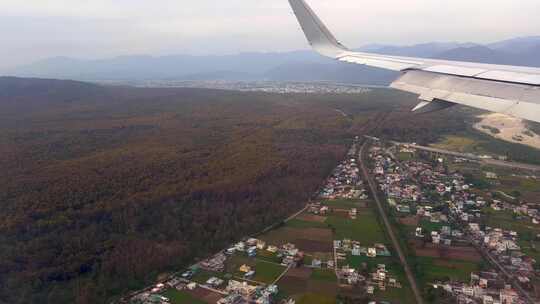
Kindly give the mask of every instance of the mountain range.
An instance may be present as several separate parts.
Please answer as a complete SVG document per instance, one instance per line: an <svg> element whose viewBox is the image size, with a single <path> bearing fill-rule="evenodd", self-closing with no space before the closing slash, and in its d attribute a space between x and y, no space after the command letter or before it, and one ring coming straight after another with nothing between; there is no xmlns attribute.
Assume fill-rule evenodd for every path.
<svg viewBox="0 0 540 304"><path fill-rule="evenodd" d="M310 50L278 53L244 53L232 55L208 56L175 55L158 57L148 56L127 56L96 60L86 60L64 57L51 58L5 71L0 71L0 74L13 76L70 79L92 81L112 80L117 81L168 80L203 80L258 81L262 80L279 81L328 81L383 85L387 84L396 77L396 73L373 68L338 62L319 56ZM378 45L374 44L361 47L357 50L392 55L431 58L489 63L540 67L540 36L511 39L484 45L471 43L436 42L406 46Z"/></svg>

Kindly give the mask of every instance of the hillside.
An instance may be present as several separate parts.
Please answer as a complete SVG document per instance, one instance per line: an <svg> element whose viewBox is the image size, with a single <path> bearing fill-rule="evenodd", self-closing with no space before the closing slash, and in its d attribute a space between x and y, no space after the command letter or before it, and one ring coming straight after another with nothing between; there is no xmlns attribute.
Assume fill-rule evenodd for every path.
<svg viewBox="0 0 540 304"><path fill-rule="evenodd" d="M139 288L162 273L175 270L236 240L284 218L305 203L344 154L354 136L366 134L425 144L441 139L443 135L467 132L469 127L463 121L474 117L469 110L456 108L429 115L412 115L409 110L416 101L414 96L384 89L353 95L295 94L288 95L195 89L147 89L124 87L106 87L78 82L35 79L0 78L0 114L0 203L0 303L103 303L130 289ZM529 150L519 150L520 155L536 158ZM496 147L505 151L512 148L499 143Z"/></svg>
<svg viewBox="0 0 540 304"><path fill-rule="evenodd" d="M345 152L350 137L349 130L355 124L334 110L327 97L289 96L190 89L140 89L117 87L103 87L76 82L30 79L3 78L0 83L5 92L0 98L1 123L0 128L0 199L2 203L0 231L0 303L102 303L129 288L139 287L163 271L172 270L198 256L202 256L246 234L263 228L302 206ZM335 102L353 106L356 97L335 97ZM372 120L357 123L357 127L368 127Z"/></svg>

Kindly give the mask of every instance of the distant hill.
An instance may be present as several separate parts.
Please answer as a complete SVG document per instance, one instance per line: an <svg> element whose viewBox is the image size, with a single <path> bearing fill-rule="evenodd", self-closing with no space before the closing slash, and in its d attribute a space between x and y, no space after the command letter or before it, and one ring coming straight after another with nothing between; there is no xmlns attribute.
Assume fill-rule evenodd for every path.
<svg viewBox="0 0 540 304"><path fill-rule="evenodd" d="M472 47L478 45L471 43L438 43L427 43L409 46L388 46L382 45L368 46L360 48L361 51L376 52L381 54L401 56L420 57L430 58L439 54L453 49L462 48Z"/></svg>
<svg viewBox="0 0 540 304"><path fill-rule="evenodd" d="M512 64L512 56L504 52L491 49L485 46L474 46L472 47L462 47L449 50L446 51L433 56L433 58L460 61L470 61L483 63L498 64Z"/></svg>
<svg viewBox="0 0 540 304"><path fill-rule="evenodd" d="M486 46L492 49L506 52L519 54L520 53L526 53L535 48L538 48L540 45L540 36L531 36L529 37L522 37L505 40L498 42L489 44Z"/></svg>
<svg viewBox="0 0 540 304"><path fill-rule="evenodd" d="M126 56L100 60L82 60L64 57L58 57L40 61L4 72L3 74L24 77L38 77L81 80L88 81L105 80L126 81L149 80L236 80L244 81L263 80L286 81L331 81L380 85L390 83L397 74L349 64L337 62L321 56L311 51L297 51L281 53L248 53L219 56L200 56L180 55L156 57L148 56ZM393 55L432 58L489 63L519 65L540 67L540 36L511 39L486 45L470 43L442 43L436 42L407 46L377 45L366 45L358 50Z"/></svg>

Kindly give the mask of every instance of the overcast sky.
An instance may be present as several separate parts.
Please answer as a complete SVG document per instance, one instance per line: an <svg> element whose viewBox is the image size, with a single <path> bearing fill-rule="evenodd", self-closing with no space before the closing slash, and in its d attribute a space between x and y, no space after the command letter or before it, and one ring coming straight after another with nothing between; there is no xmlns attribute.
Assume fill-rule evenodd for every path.
<svg viewBox="0 0 540 304"><path fill-rule="evenodd" d="M286 0L45 0L0 0L0 68L17 65L55 56L68 56L80 58L100 58L114 56L140 54L159 55L184 53L195 54L218 54L251 51L284 51L308 48L306 42ZM341 41L352 47L373 43L380 43L405 45L432 41L491 42L508 38L540 34L540 0L307 0Z"/></svg>

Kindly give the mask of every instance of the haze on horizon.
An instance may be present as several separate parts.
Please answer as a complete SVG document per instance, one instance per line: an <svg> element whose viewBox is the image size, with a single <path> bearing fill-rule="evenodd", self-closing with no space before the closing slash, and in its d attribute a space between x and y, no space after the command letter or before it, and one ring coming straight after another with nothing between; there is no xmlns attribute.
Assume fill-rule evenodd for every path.
<svg viewBox="0 0 540 304"><path fill-rule="evenodd" d="M0 0L0 34L3 40L0 50L0 68L12 67L50 57L65 56L80 58L99 58L115 56L143 54L154 55L179 54L224 54L254 51L286 51L308 48L305 39L286 0L259 0L255 1L237 0L220 1L210 0L189 1L183 0L163 0L158 3L146 0L95 0L91 1L71 0ZM403 45L434 41L451 41L485 43L521 36L538 35L540 20L536 15L540 10L540 0L520 0L519 4L504 0L456 0L452 1L410 0L406 4L398 0L382 0L376 1L360 0L308 0L311 5L344 43L352 47L375 43Z"/></svg>

